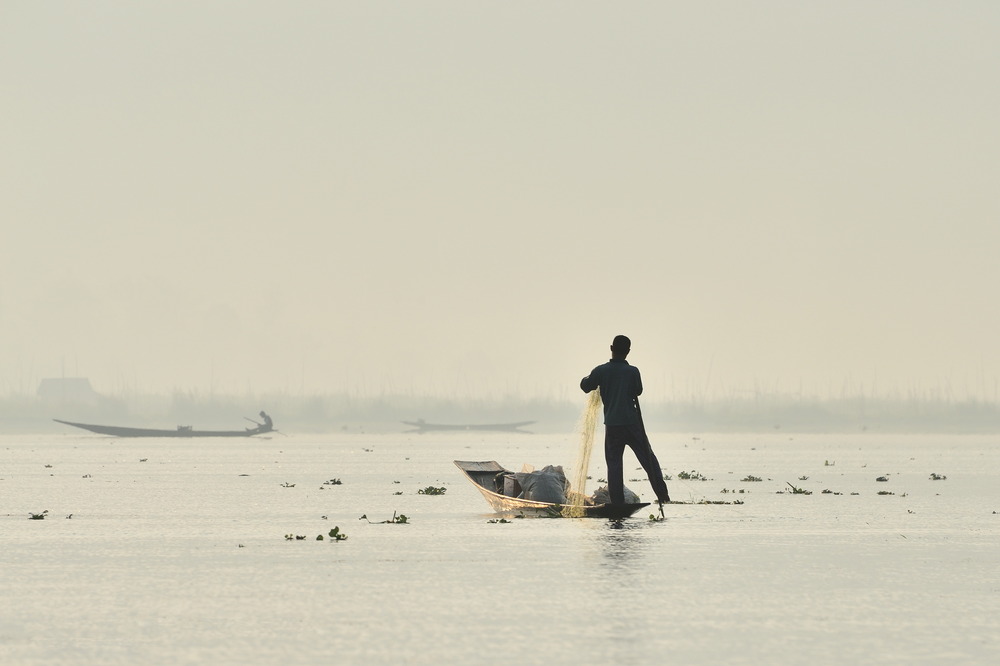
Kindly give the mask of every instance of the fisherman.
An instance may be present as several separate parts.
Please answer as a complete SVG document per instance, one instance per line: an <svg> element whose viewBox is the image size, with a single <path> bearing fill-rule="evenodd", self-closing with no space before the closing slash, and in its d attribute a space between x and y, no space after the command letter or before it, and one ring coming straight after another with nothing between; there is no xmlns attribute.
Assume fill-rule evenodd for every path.
<svg viewBox="0 0 1000 666"><path fill-rule="evenodd" d="M639 369L627 363L626 358L630 351L631 339L621 334L614 338L610 348L612 357L607 363L595 367L580 383L581 389L587 393L599 388L603 404L605 428L605 453L607 468L608 488L612 504L624 505L623 454L626 446L631 447L636 457L645 471L657 498L662 516L663 504L670 501L668 490L660 467L646 434L637 398L643 392Z"/></svg>
<svg viewBox="0 0 1000 666"><path fill-rule="evenodd" d="M259 416L263 419L263 424L260 425L261 432L269 432L273 430L273 422L271 417L262 410L259 412Z"/></svg>

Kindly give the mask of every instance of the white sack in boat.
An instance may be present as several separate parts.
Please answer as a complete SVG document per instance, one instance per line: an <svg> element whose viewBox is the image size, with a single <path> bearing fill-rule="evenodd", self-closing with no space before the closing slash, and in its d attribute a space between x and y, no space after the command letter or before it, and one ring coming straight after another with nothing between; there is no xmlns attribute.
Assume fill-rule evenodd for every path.
<svg viewBox="0 0 1000 666"><path fill-rule="evenodd" d="M610 504L611 500L607 486L604 486L597 489L593 495L594 505L606 504ZM624 487L624 497L625 503L630 504L640 503L640 499L638 495L627 487Z"/></svg>

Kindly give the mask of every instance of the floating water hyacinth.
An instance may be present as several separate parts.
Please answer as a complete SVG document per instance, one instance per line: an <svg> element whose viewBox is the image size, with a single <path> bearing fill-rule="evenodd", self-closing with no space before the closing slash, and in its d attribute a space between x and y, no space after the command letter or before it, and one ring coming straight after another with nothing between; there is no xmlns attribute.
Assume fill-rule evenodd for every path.
<svg viewBox="0 0 1000 666"><path fill-rule="evenodd" d="M366 514L362 515L358 520L365 520L372 524L407 524L409 519L405 514L398 514L394 511L393 517L389 520L374 522L369 519Z"/></svg>

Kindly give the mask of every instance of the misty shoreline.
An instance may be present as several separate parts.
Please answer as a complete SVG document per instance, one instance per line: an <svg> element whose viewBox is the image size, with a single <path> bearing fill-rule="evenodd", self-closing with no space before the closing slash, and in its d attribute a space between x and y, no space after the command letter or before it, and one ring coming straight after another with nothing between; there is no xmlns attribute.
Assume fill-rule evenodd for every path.
<svg viewBox="0 0 1000 666"><path fill-rule="evenodd" d="M174 394L121 397L98 396L87 402L46 400L34 396L14 395L0 398L0 433L64 433L68 428L52 421L56 418L87 423L171 428L177 425L192 425L202 428L244 428L262 408L274 417L277 429L285 433L356 432L402 432L411 428L402 422L423 419L429 423L473 424L535 421L523 429L537 433L563 433L576 431L584 405L568 400L518 398L461 400L456 398L403 395L362 396L343 394L296 396L279 393L210 396L180 392ZM775 396L765 398L686 400L643 403L643 414L649 432L746 432L839 433L881 432L890 433L1000 433L1000 404L991 402L857 397L828 399Z"/></svg>

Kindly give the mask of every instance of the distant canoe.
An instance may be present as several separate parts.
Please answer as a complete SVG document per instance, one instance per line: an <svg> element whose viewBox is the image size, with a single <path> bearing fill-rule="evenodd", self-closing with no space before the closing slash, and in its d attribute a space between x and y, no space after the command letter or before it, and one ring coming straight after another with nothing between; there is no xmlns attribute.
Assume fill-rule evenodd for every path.
<svg viewBox="0 0 1000 666"><path fill-rule="evenodd" d="M619 505L609 504L600 504L562 505L536 501L505 495L505 476L514 474L494 461L453 461L457 466L481 493L489 504L497 513L510 514L525 514L539 516L562 516L606 518L615 520L627 517L650 505L649 503L639 503Z"/></svg>
<svg viewBox="0 0 1000 666"><path fill-rule="evenodd" d="M535 421L493 424L439 424L427 423L421 419L414 422L402 421L402 423L416 428L418 432L433 431L491 431L524 432L520 428L535 423Z"/></svg>
<svg viewBox="0 0 1000 666"><path fill-rule="evenodd" d="M273 427L265 425L259 425L254 428L248 428L243 430L223 431L195 430L189 426L178 426L175 430L163 429L152 429L86 424L54 419L54 421L100 434L121 437L165 437L182 438L205 437L248 437L273 431Z"/></svg>

